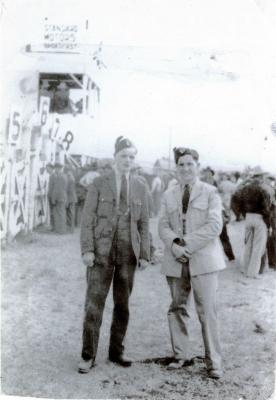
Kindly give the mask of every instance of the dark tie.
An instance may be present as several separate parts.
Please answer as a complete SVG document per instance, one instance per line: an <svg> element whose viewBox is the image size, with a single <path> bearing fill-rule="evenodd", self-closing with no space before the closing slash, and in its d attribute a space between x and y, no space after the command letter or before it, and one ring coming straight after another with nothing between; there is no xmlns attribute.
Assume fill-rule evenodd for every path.
<svg viewBox="0 0 276 400"><path fill-rule="evenodd" d="M182 200L182 209L184 214L186 214L188 206L190 196L190 192L189 185L186 184L184 187L184 192Z"/></svg>
<svg viewBox="0 0 276 400"><path fill-rule="evenodd" d="M126 176L127 175L123 174L121 180L120 200L119 203L119 209L122 213L126 213L127 211L128 206L127 199L127 181Z"/></svg>

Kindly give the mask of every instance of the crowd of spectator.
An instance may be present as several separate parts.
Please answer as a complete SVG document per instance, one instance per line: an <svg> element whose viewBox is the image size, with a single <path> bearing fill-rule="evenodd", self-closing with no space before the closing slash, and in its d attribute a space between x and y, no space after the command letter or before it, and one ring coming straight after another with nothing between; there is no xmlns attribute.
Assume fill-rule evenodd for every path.
<svg viewBox="0 0 276 400"><path fill-rule="evenodd" d="M228 234L227 226L230 221L245 222L245 248L243 265L247 265L246 269L241 271L247 276L256 277L260 273L264 272L267 266L276 269L276 202L275 198L276 188L276 180L274 175L260 171L248 170L241 173L237 171L233 172L216 171L209 166L201 169L200 176L201 180L217 187L223 203L223 229L220 237L225 254L229 261L236 260ZM47 168L49 175L48 199L49 203L51 229L55 232L61 234L74 231L75 227L80 225L82 212L88 188L96 177L108 173L112 167L111 162L95 162L80 169L69 165L64 166L58 163L54 165L48 164ZM157 217L159 213L162 194L178 182L174 171L159 171L154 174L147 173L138 165L133 168L132 173L138 175L147 187L149 208L151 217ZM153 257L155 248L151 237L151 252Z"/></svg>

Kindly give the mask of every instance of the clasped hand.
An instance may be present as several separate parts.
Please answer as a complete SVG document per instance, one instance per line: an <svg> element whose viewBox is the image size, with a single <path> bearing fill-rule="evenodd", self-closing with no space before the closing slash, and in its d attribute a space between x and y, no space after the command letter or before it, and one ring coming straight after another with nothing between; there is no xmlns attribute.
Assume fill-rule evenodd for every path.
<svg viewBox="0 0 276 400"><path fill-rule="evenodd" d="M191 253L186 246L180 246L175 243L173 243L172 248L172 252L175 257L177 261L184 263L188 261L188 260L191 256Z"/></svg>

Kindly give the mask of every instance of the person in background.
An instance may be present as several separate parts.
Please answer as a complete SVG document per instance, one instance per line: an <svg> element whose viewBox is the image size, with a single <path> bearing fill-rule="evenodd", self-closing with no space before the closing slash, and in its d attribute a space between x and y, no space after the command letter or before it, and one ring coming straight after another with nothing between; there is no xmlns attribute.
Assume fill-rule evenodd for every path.
<svg viewBox="0 0 276 400"><path fill-rule="evenodd" d="M66 82L60 82L57 87L57 88L54 93L52 102L53 104L53 111L61 114L68 113L73 113L73 111L71 101L69 95L70 93L69 88Z"/></svg>
<svg viewBox="0 0 276 400"><path fill-rule="evenodd" d="M271 199L269 194L262 186L262 174L259 173L252 176L252 180L244 185L240 190L240 206L241 212L245 220L245 245L243 259L243 263L241 271L246 277L257 278L259 273L262 272L264 261L262 261L265 254L268 234L268 229L270 225L270 217Z"/></svg>
<svg viewBox="0 0 276 400"><path fill-rule="evenodd" d="M86 199L83 214L81 229L81 251L83 263L87 266L87 287L83 328L83 343L81 357L78 369L78 373L88 373L95 363L101 324L105 303L112 282L113 280L113 298L114 304L109 347L109 360L123 367L131 367L131 361L125 358L123 341L126 334L129 317L129 300L133 286L136 267L143 269L147 267L150 258L149 243L149 217L147 195L147 189L143 182L130 174L137 151L132 142L126 138L119 136L115 143L114 167L110 173L96 178L90 186Z"/></svg>
<svg viewBox="0 0 276 400"><path fill-rule="evenodd" d="M269 226L267 244L267 254L268 264L270 268L276 270L276 198L275 177L270 174L265 174L264 179L262 186L269 194L271 202L269 221Z"/></svg>
<svg viewBox="0 0 276 400"><path fill-rule="evenodd" d="M228 204L226 207L224 203L223 202L222 215L223 225L221 234L220 235L220 239L222 243L225 254L227 257L229 261L231 261L235 260L235 258L229 236L228 237L227 225L230 221L230 213L228 208ZM209 167L206 167L202 172L202 176L201 180L207 183L216 187L218 186L214 177L215 175L215 171Z"/></svg>
<svg viewBox="0 0 276 400"><path fill-rule="evenodd" d="M87 171L85 167L82 167L81 169L77 171L75 179L75 183L77 200L75 214L75 225L76 227L80 226L82 214L83 209L87 192L87 190L84 186L80 184L80 180Z"/></svg>
<svg viewBox="0 0 276 400"><path fill-rule="evenodd" d="M202 175L201 180L204 182L209 183L209 184L217 187L217 184L215 178L215 171L209 166L202 170Z"/></svg>
<svg viewBox="0 0 276 400"><path fill-rule="evenodd" d="M199 156L196 150L185 148L175 148L174 152L179 184L167 190L164 194L162 201L159 222L159 234L165 246L161 272L166 275L172 300L168 313L168 317L171 340L175 361L169 365L169 369L178 369L183 367L186 361L190 359L189 327L190 309L189 304L192 288L193 290L196 309L201 325L205 350L205 360L208 374L210 378L218 379L222 377L222 359L218 325L217 306L218 272L226 267L219 237L222 227L222 206L220 197L215 187L203 182L198 179L199 171Z"/></svg>
<svg viewBox="0 0 276 400"><path fill-rule="evenodd" d="M47 196L49 208L49 222L51 231L55 230L54 229L53 207L53 205L51 200L51 196L53 188L53 184L55 171L54 165L53 165L50 163L49 162L46 166L46 170L47 170L49 176L48 183Z"/></svg>
<svg viewBox="0 0 276 400"><path fill-rule="evenodd" d="M63 171L63 165L59 163L55 163L55 174L53 174L52 189L50 195L50 201L53 207L53 213L54 231L59 234L63 234L66 233L66 216L67 194L67 188L68 182L66 174Z"/></svg>
<svg viewBox="0 0 276 400"><path fill-rule="evenodd" d="M65 165L64 170L64 171L67 177L67 198L66 215L67 225L69 229L69 230L72 234L74 231L75 224L75 220L76 204L78 200L77 197L75 179L74 175L70 167L66 166Z"/></svg>
<svg viewBox="0 0 276 400"><path fill-rule="evenodd" d="M229 213L230 209L231 199L237 188L237 185L231 180L231 176L227 173L223 173L221 177L221 180L218 186L218 189L221 196L224 207L227 213Z"/></svg>

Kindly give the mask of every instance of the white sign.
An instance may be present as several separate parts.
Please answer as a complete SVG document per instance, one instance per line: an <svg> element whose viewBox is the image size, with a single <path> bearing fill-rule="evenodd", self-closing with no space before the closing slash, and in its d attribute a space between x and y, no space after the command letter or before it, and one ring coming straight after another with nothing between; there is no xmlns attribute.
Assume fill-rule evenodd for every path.
<svg viewBox="0 0 276 400"><path fill-rule="evenodd" d="M67 52L75 52L78 50L81 43L84 43L85 25L85 20L82 23L65 20L60 20L56 21L45 18L43 23L42 40L42 51Z"/></svg>

